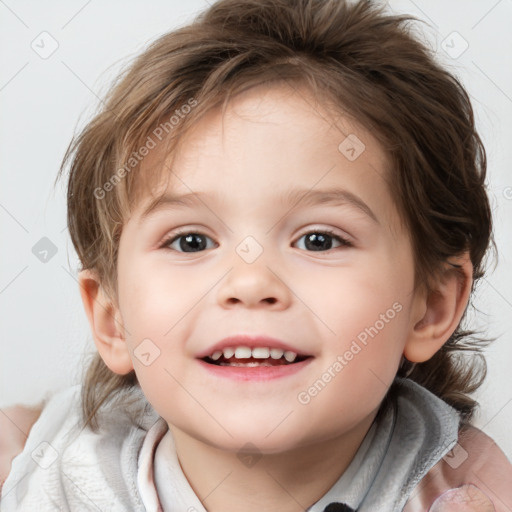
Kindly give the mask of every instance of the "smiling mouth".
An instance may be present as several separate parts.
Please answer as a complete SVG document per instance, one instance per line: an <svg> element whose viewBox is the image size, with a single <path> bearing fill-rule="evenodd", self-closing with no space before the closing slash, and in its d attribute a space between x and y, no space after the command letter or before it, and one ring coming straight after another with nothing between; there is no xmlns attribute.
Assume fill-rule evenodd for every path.
<svg viewBox="0 0 512 512"><path fill-rule="evenodd" d="M301 362L313 356L303 356L291 351L284 351L280 349L258 348L252 350L248 347L240 347L238 348L227 348L221 351L217 351L212 354L201 359L206 363L218 366L233 366L250 368L262 366L289 366Z"/></svg>

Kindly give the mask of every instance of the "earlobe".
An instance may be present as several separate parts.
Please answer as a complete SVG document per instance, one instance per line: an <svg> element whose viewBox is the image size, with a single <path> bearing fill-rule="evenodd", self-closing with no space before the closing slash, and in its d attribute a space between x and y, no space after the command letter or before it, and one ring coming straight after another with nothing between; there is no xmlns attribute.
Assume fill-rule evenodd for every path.
<svg viewBox="0 0 512 512"><path fill-rule="evenodd" d="M407 360L418 363L426 361L432 357L448 340L458 326L467 306L472 286L473 267L468 254L464 254L447 264L444 270L428 292L420 299L421 304L417 307L422 313L413 321L408 339L404 348L404 355Z"/></svg>
<svg viewBox="0 0 512 512"><path fill-rule="evenodd" d="M95 272L91 270L82 270L78 277L80 288L80 292L85 311L90 325L96 347L106 365L115 373L124 375L133 370L133 366L124 333L124 328L118 307L106 294Z"/></svg>

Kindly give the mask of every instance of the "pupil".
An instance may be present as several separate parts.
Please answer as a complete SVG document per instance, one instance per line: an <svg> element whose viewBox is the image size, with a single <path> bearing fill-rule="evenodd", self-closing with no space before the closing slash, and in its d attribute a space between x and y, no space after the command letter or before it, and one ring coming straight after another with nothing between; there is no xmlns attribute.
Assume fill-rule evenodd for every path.
<svg viewBox="0 0 512 512"><path fill-rule="evenodd" d="M322 234L312 233L306 236L306 247L310 248L314 251L325 249L327 250L331 248L332 244L331 236ZM308 247L308 243L313 244Z"/></svg>
<svg viewBox="0 0 512 512"><path fill-rule="evenodd" d="M181 237L180 244L180 249L185 252L192 252L195 250L202 250L206 248L206 244L205 240L201 235L195 234L190 234L185 236ZM193 247L191 251L187 249ZM188 243L188 248L187 246Z"/></svg>

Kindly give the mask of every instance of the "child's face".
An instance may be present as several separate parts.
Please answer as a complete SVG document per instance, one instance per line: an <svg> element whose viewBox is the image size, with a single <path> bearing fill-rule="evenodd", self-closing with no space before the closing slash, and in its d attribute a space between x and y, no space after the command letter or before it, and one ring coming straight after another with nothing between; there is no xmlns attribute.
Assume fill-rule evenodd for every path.
<svg viewBox="0 0 512 512"><path fill-rule="evenodd" d="M223 119L220 111L211 111L187 136L174 163L168 193L190 195L186 204L163 205L144 218L140 215L153 198L143 201L123 228L118 259L119 311L136 374L148 400L173 429L222 449L235 451L250 441L262 452L284 451L344 435L369 426L395 375L410 333L424 312L424 302L413 292L414 264L410 242L386 184L387 159L371 133L341 117L334 126L331 118L303 87L295 93L289 86L257 87L232 100ZM313 356L305 363L272 369L279 376L271 379L250 377L252 369L242 370L246 378L234 375L232 368L206 365L197 355L214 352L212 347L225 337L246 334L277 338L300 353ZM320 201L319 191L344 190L337 203ZM147 167L159 156L157 146L142 164ZM356 134L365 148L346 139L347 134ZM348 240L349 246L337 241L336 236ZM186 233L198 233L202 236L187 238ZM177 239L172 235L179 229L183 236Z"/></svg>

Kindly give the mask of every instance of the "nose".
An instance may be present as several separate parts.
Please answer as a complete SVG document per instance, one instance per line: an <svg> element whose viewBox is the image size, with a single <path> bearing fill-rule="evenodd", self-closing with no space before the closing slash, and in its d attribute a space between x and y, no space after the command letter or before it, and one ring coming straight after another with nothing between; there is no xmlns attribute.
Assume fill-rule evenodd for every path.
<svg viewBox="0 0 512 512"><path fill-rule="evenodd" d="M232 268L221 282L218 289L217 299L220 305L227 308L244 306L250 308L260 308L264 307L276 310L286 309L290 305L293 295L288 285L276 270L267 265L268 261L260 257L256 262L248 263L240 259L234 262Z"/></svg>

